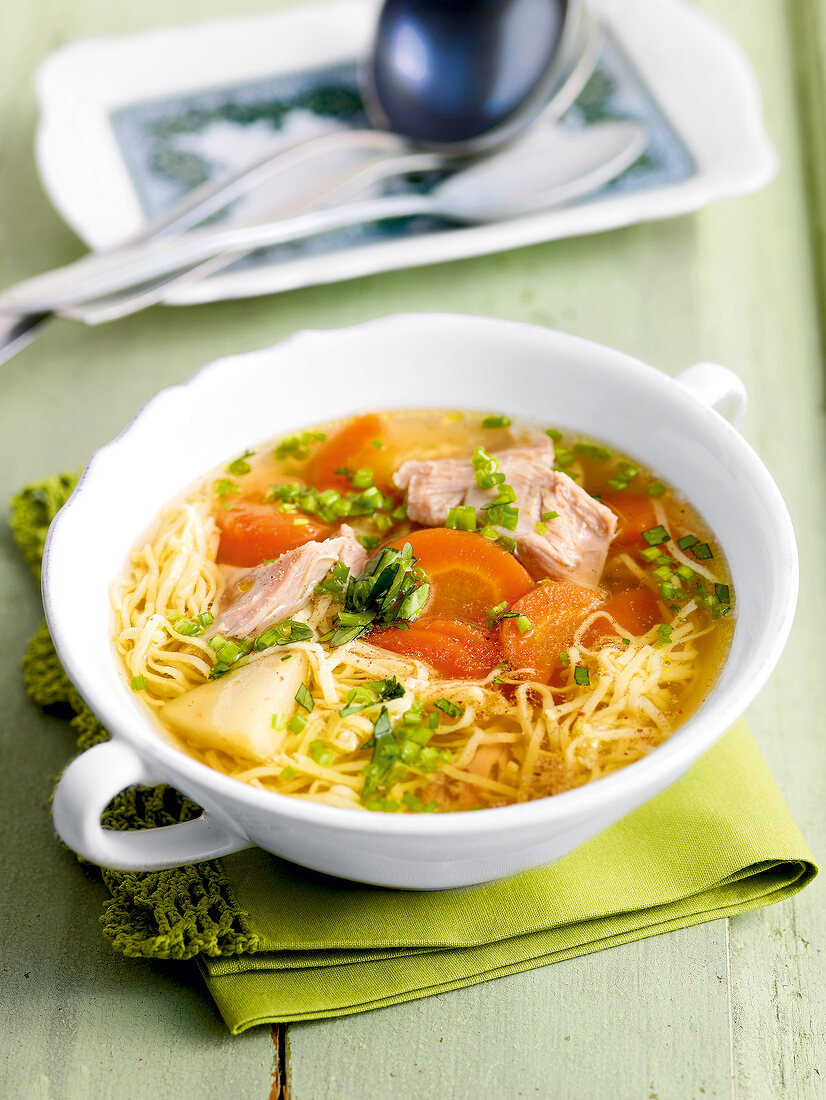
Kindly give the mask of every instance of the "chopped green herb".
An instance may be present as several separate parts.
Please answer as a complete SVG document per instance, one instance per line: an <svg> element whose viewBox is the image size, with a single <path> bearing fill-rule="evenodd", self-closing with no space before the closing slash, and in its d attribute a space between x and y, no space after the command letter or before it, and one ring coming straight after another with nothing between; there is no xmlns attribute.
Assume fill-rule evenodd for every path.
<svg viewBox="0 0 826 1100"><path fill-rule="evenodd" d="M366 550L372 550L377 549L381 542L381 540L378 536L366 535L357 535L358 540Z"/></svg>
<svg viewBox="0 0 826 1100"><path fill-rule="evenodd" d="M684 536L683 536L677 540L677 546L682 550L686 550L700 542L699 538L693 535L689 534Z"/></svg>
<svg viewBox="0 0 826 1100"><path fill-rule="evenodd" d="M653 547L658 546L670 540L670 534L664 526L658 524L658 526L642 531L642 537L649 546Z"/></svg>
<svg viewBox="0 0 826 1100"><path fill-rule="evenodd" d="M571 662L569 653L566 651L561 651L558 655L559 660L562 667L566 668L570 666Z"/></svg>
<svg viewBox="0 0 826 1100"><path fill-rule="evenodd" d="M319 740L314 740L309 743L308 749L311 759L321 767L327 767L333 762L335 755L323 741Z"/></svg>
<svg viewBox="0 0 826 1100"><path fill-rule="evenodd" d="M715 594L721 605L728 605L731 603L729 586L721 583L714 583Z"/></svg>
<svg viewBox="0 0 826 1100"><path fill-rule="evenodd" d="M582 686L590 686L590 681L589 670L584 666L577 665L574 669L574 680L577 685Z"/></svg>
<svg viewBox="0 0 826 1100"><path fill-rule="evenodd" d="M371 440L371 446L377 449L383 449L384 445L383 441L379 439L375 438Z"/></svg>
<svg viewBox="0 0 826 1100"><path fill-rule="evenodd" d="M621 640L622 644L626 646L630 645L631 639L629 638L622 638Z"/></svg>
<svg viewBox="0 0 826 1100"><path fill-rule="evenodd" d="M576 443L573 449L575 453L593 458L600 461L606 461L612 458L612 452L599 445L591 443Z"/></svg>
<svg viewBox="0 0 826 1100"><path fill-rule="evenodd" d="M543 536L547 535L548 531L547 525L543 522L536 522L535 529L537 533Z"/></svg>
<svg viewBox="0 0 826 1100"><path fill-rule="evenodd" d="M358 468L353 474L350 480L354 488L362 489L366 489L373 486L373 473L372 469L364 467L365 468Z"/></svg>
<svg viewBox="0 0 826 1100"><path fill-rule="evenodd" d="M288 457L302 460L309 457L311 445L316 442L321 442L327 439L326 432L308 431L284 439L276 447L274 451L274 457L280 461Z"/></svg>
<svg viewBox="0 0 826 1100"><path fill-rule="evenodd" d="M533 624L525 615L521 614L517 616L515 624L520 634L525 634L533 629Z"/></svg>
<svg viewBox="0 0 826 1100"><path fill-rule="evenodd" d="M545 434L549 436L555 443L559 443L563 437L563 433L557 429L553 428L549 428L545 430Z"/></svg>
<svg viewBox="0 0 826 1100"><path fill-rule="evenodd" d="M251 467L247 459L256 453L248 449L243 455L229 463L227 468L227 472L235 476L240 476L250 473Z"/></svg>
<svg viewBox="0 0 826 1100"><path fill-rule="evenodd" d="M209 611L198 614L195 618L197 622L203 627L207 627L213 624L214 619L211 613Z"/></svg>
<svg viewBox="0 0 826 1100"><path fill-rule="evenodd" d="M287 729L292 733L296 735L302 733L308 721L303 717L297 714L296 714L287 722Z"/></svg>
<svg viewBox="0 0 826 1100"><path fill-rule="evenodd" d="M222 499L226 497L230 494L239 494L241 490L240 486L228 479L221 478L215 481L213 487L215 495Z"/></svg>
<svg viewBox="0 0 826 1100"><path fill-rule="evenodd" d="M282 770L279 777L287 781L292 780L297 775L296 771L293 767L289 766Z"/></svg>
<svg viewBox="0 0 826 1100"><path fill-rule="evenodd" d="M460 717L464 712L462 708L446 699L441 698L434 702L433 706L444 713L449 717L453 718Z"/></svg>
<svg viewBox="0 0 826 1100"><path fill-rule="evenodd" d="M629 463L623 463L612 478L608 482L609 486L614 489L620 491L625 491L629 486L631 481L639 475L639 468Z"/></svg>
<svg viewBox="0 0 826 1100"><path fill-rule="evenodd" d="M132 676L131 683L131 687L133 691L141 691L145 689L147 685L146 677L142 674Z"/></svg>
<svg viewBox="0 0 826 1100"><path fill-rule="evenodd" d="M446 528L455 529L471 532L475 532L477 527L476 514L475 508L471 506L458 506L449 509L445 523Z"/></svg>
<svg viewBox="0 0 826 1100"><path fill-rule="evenodd" d="M542 521L548 522L559 517L560 513L555 511L542 512Z"/></svg>
<svg viewBox="0 0 826 1100"><path fill-rule="evenodd" d="M306 685L302 683L296 692L295 699L299 706L300 706L309 713L313 711L315 704L313 697Z"/></svg>
<svg viewBox="0 0 826 1100"><path fill-rule="evenodd" d="M659 496L666 492L666 486L661 482L655 482L647 487L646 492L648 496Z"/></svg>
<svg viewBox="0 0 826 1100"><path fill-rule="evenodd" d="M706 560L713 557L712 551L708 543L698 543L693 544L690 548L691 552L698 560Z"/></svg>
<svg viewBox="0 0 826 1100"><path fill-rule="evenodd" d="M487 429L505 428L511 426L512 422L511 418L505 415L490 415L483 418L481 422L481 428Z"/></svg>
<svg viewBox="0 0 826 1100"><path fill-rule="evenodd" d="M504 549L511 553L515 552L516 544L514 539L508 536L501 536L496 539L496 543Z"/></svg>
<svg viewBox="0 0 826 1100"><path fill-rule="evenodd" d="M271 727L275 730L284 730L286 723L286 715L280 712L272 713L271 720Z"/></svg>
<svg viewBox="0 0 826 1100"><path fill-rule="evenodd" d="M284 645L313 640L314 636L312 630L307 624L292 620L284 620L265 629L251 644L252 651L258 652L275 645Z"/></svg>

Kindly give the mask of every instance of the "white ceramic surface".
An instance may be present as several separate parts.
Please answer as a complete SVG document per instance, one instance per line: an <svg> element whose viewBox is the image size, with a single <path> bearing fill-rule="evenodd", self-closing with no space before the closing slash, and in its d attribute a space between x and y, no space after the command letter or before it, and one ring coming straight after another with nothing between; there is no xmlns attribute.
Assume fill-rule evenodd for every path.
<svg viewBox="0 0 826 1100"><path fill-rule="evenodd" d="M589 7L609 29L689 152L697 170L682 182L606 196L494 224L385 240L224 272L169 294L172 305L261 294L362 276L396 268L441 262L683 214L725 197L747 193L767 184L776 170L776 157L763 125L759 88L743 52L718 26L685 0L589 0ZM66 222L94 249L112 247L140 231L146 219L112 128L111 114L124 106L352 60L366 53L374 24L377 0L339 0L284 9L267 15L183 27L161 28L121 38L99 38L70 44L50 55L39 69L36 82L41 111L36 148L38 169L47 192ZM239 161L233 160L232 137L225 132L213 154L231 165L261 154L263 146L248 134ZM292 139L311 136L304 129Z"/></svg>
<svg viewBox="0 0 826 1100"><path fill-rule="evenodd" d="M314 869L361 881L410 888L444 888L484 881L555 860L671 784L738 718L759 691L779 657L792 622L798 581L796 547L788 513L770 474L719 408L739 424L746 398L740 379L715 364L698 364L675 379L616 351L557 332L505 321L463 316L410 315L389 317L344 330L300 332L276 347L211 363L187 383L157 394L119 437L92 457L72 498L52 525L44 558L43 588L47 617L61 660L87 702L114 737L80 756L63 774L54 799L55 826L68 845L95 862L118 868L160 868L257 845ZM367 405L378 409L423 406L493 409L594 435L650 466L691 500L714 531L728 557L737 601L736 626L729 659L713 692L696 714L657 751L614 775L555 797L505 808L443 815L386 815L316 805L250 787L199 764L164 741L113 651L108 587L124 566L131 546L165 501L204 472L251 444L305 425L357 412ZM131 783L167 780L207 809L199 820L142 834L102 831L99 815L113 794ZM198 423L198 433L180 433L180 423Z"/></svg>

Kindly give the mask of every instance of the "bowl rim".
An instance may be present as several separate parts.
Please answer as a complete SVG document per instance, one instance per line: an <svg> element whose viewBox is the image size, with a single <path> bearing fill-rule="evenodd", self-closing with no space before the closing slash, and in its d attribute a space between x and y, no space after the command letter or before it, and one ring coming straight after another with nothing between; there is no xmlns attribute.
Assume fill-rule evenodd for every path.
<svg viewBox="0 0 826 1100"><path fill-rule="evenodd" d="M50 527L44 547L42 585L45 612L57 654L77 690L116 741L126 741L141 759L162 770L162 780L181 784L180 790L199 801L231 818L237 802L258 813L352 833L406 837L461 836L591 819L620 799L625 802L673 782L739 718L761 690L780 657L794 620L800 570L791 518L775 481L752 447L729 422L673 378L641 360L606 345L552 329L516 321L465 314L422 312L388 315L350 326L299 330L271 347L219 358L203 366L182 383L162 389L149 399L113 440L95 451L88 461L71 496ZM699 709L664 742L646 756L610 774L559 794L503 807L435 815L368 813L306 801L252 786L209 767L162 738L153 727L154 716L147 707L142 721L134 721L128 710L118 713L70 645L71 626L61 614L61 594L52 585L52 565L64 539L69 539L77 502L95 485L108 456L175 393L202 385L240 360L262 360L311 340L357 339L363 333L404 324L461 327L481 333L486 327L608 358L642 384L682 398L718 434L726 438L751 478L758 483L786 554L782 576L783 588L776 617L762 639L763 655L747 681L720 692L719 680ZM112 655L119 693L126 700L128 687ZM136 535L124 542L124 558ZM186 791L187 776L195 780ZM411 408L410 401L395 407Z"/></svg>

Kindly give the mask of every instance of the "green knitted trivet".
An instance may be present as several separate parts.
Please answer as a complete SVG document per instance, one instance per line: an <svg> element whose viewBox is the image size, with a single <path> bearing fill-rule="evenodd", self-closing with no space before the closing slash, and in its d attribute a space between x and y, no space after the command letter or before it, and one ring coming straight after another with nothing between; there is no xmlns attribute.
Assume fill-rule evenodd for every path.
<svg viewBox="0 0 826 1100"><path fill-rule="evenodd" d="M129 873L100 868L100 874L111 896L105 903L100 925L114 949L126 955L182 960L203 953L214 956L235 955L258 949L258 937L251 932L248 917L236 902L220 861L210 861L166 871ZM81 751L109 738L109 734L91 712L63 670L44 622L30 641L22 666L28 695L39 706L68 719ZM71 494L78 476L64 473L28 487L12 499L10 523L16 542L35 575L39 577L44 542L50 522ZM196 817L201 808L172 788L165 785L153 788L136 786L118 794L103 813L102 824L111 829L142 829L174 824Z"/></svg>

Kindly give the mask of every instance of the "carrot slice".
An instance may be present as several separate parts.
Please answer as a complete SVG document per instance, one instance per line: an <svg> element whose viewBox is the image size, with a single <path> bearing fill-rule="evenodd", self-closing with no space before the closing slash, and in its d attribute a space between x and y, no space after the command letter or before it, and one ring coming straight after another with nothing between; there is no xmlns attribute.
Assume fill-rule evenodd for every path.
<svg viewBox="0 0 826 1100"><path fill-rule="evenodd" d="M373 482L386 492L392 488L391 476L392 472L382 449L373 445L373 440L381 441L385 425L378 415L370 413L354 418L320 445L308 462L305 475L308 483L320 489L334 488L341 492L352 490L352 482L344 475L336 472L341 468L351 469L368 468L373 470Z"/></svg>
<svg viewBox="0 0 826 1100"><path fill-rule="evenodd" d="M219 513L216 517L220 530L220 538L217 562L238 566L254 566L278 556L282 553L311 541L327 538L335 531L334 527L314 518L301 515L280 513L274 505L240 502L228 511ZM296 518L308 522L295 524Z"/></svg>
<svg viewBox="0 0 826 1100"><path fill-rule="evenodd" d="M501 650L489 632L459 620L435 619L425 621L415 620L407 630L392 628L374 630L365 638L369 643L391 651L427 662L438 672L445 676L475 679L483 677L501 661Z"/></svg>
<svg viewBox="0 0 826 1100"><path fill-rule="evenodd" d="M443 528L432 528L414 532L390 544L399 550L407 541L431 584L430 595L421 618L434 619L459 619L485 626L487 610L503 601L510 605L530 590L535 585L527 571L510 553L487 538L475 533Z"/></svg>
<svg viewBox="0 0 826 1100"><path fill-rule="evenodd" d="M630 546L643 543L642 532L657 525L657 518L651 498L624 492L610 493L606 492L601 495L602 503L611 508L618 516L620 523L614 542L619 545Z"/></svg>
<svg viewBox="0 0 826 1100"><path fill-rule="evenodd" d="M604 606L604 610L613 617L621 628L630 634L637 636L643 635L655 625L664 621L656 594L648 587L642 586L623 591L612 597ZM607 619L599 619L589 628L584 637L585 644L590 646L601 638L616 634Z"/></svg>
<svg viewBox="0 0 826 1100"><path fill-rule="evenodd" d="M559 665L559 654L571 645L577 629L587 616L603 604L602 596L594 590L566 581L554 581L534 588L512 606L512 611L527 618L532 625L531 629L521 634L514 618L504 619L500 628L504 656L513 669L528 668L532 670L537 681L548 683L552 673Z"/></svg>

